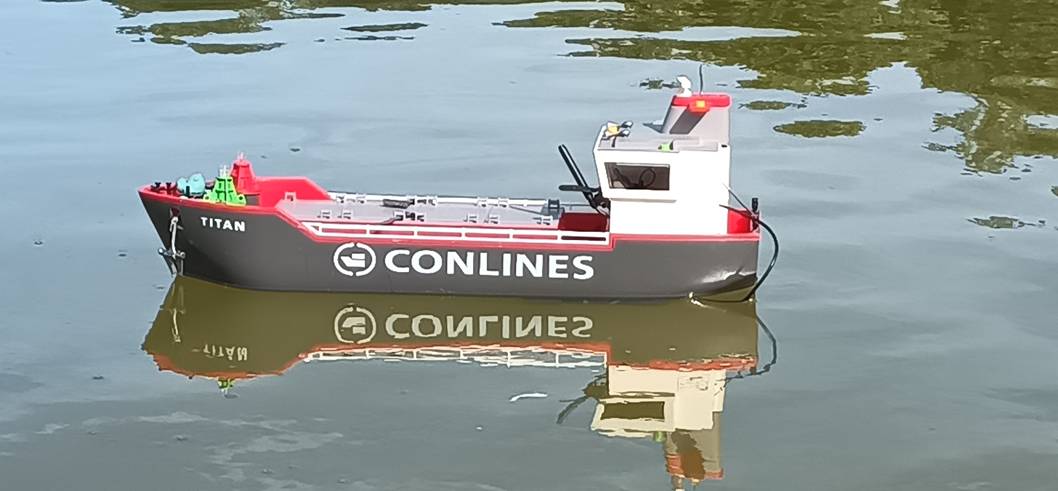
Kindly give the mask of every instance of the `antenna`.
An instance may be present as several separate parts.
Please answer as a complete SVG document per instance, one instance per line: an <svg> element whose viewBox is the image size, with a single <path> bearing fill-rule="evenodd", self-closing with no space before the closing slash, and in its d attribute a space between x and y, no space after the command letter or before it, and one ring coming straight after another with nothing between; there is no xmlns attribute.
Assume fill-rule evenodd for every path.
<svg viewBox="0 0 1058 491"><path fill-rule="evenodd" d="M704 67L704 63L700 63L699 68L699 91L700 93L704 92L704 73L703 71Z"/></svg>

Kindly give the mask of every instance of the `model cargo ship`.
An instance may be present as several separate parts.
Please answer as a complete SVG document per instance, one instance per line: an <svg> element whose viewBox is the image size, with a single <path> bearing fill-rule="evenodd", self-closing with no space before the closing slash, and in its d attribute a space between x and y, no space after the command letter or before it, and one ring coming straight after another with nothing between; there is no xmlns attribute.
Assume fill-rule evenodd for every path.
<svg viewBox="0 0 1058 491"><path fill-rule="evenodd" d="M306 177L257 177L250 162L241 157L208 183L200 174L170 182L157 182L139 189L140 197L164 245L160 251L173 273L250 289L313 292L407 293L582 298L659 298L723 292L756 286L761 222L756 203L731 206L729 115L732 100L727 94L693 92L686 77L680 77L681 89L671 100L664 119L656 123L605 123L593 143L594 168L598 186L591 185L564 145L558 149L575 183L558 186L561 191L581 193L587 203L572 204L555 199L365 194L328 191Z"/></svg>

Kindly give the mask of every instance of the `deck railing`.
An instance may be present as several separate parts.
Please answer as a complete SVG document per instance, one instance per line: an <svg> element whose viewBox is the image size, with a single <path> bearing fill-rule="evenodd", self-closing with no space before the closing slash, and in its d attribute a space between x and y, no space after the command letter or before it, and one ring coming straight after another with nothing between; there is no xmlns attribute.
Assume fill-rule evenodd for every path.
<svg viewBox="0 0 1058 491"><path fill-rule="evenodd" d="M608 244L611 236L608 232L593 232L569 231L554 229L524 229L489 227L468 227L373 224L335 223L319 222L302 222L311 233L320 237L357 238L380 238L488 242L547 243Z"/></svg>
<svg viewBox="0 0 1058 491"><path fill-rule="evenodd" d="M483 366L496 366L515 367L522 366L568 368L606 367L606 353L575 350L566 350L535 348L509 348L494 346L466 346L462 347L385 348L363 348L313 352L306 356L305 362L316 361L388 360L395 361L453 361L459 363L476 363Z"/></svg>

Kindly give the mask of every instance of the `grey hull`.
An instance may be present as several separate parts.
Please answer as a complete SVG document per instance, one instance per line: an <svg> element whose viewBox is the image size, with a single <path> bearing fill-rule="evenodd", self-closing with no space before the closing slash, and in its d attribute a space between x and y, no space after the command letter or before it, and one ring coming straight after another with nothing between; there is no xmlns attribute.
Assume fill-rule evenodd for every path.
<svg viewBox="0 0 1058 491"><path fill-rule="evenodd" d="M695 293L708 294L746 288L756 280L758 240L654 240L639 238L613 238L613 247L572 247L566 249L528 244L494 244L480 247L454 243L372 239L328 242L311 237L301 226L271 213L253 213L232 208L173 205L143 196L143 204L166 248L170 243L170 217L175 209L180 216L175 248L184 254L180 273L187 276L256 290L319 292L445 294L580 298L673 298ZM448 259L463 258L463 264Z"/></svg>

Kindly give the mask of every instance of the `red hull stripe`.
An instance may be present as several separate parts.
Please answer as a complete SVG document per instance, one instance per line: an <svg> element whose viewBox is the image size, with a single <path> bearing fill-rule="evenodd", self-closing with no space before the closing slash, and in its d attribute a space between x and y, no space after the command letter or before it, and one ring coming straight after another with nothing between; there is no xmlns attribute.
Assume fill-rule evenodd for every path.
<svg viewBox="0 0 1058 491"><path fill-rule="evenodd" d="M237 208L153 192L146 186L139 191L142 198L177 208L185 207L216 212L252 215L265 215L274 216L284 221L314 242L337 244L356 241L372 244L394 244L465 248L527 249L532 250L607 251L612 251L615 241L640 242L723 242L752 243L759 242L760 236L757 232L735 234L715 235L685 235L612 233L609 242L590 243L580 242L561 242L551 243L504 241L445 240L441 232L437 232L437 239L430 239L422 237L395 238L385 237L362 237L358 238L317 236L304 225L284 211L277 208L248 205ZM492 235L486 231L478 233L467 233L468 238L474 235L484 238ZM364 232L364 230L350 230L350 232ZM520 239L527 239L530 237L514 236ZM387 231L387 236L394 233Z"/></svg>
<svg viewBox="0 0 1058 491"><path fill-rule="evenodd" d="M420 232L419 236L447 237L459 237L460 234L453 232L436 232L427 231L423 232Z"/></svg>
<svg viewBox="0 0 1058 491"><path fill-rule="evenodd" d="M470 238L480 238L485 239L490 238L503 239L509 237L505 234L486 233L474 232L468 232L464 235Z"/></svg>

